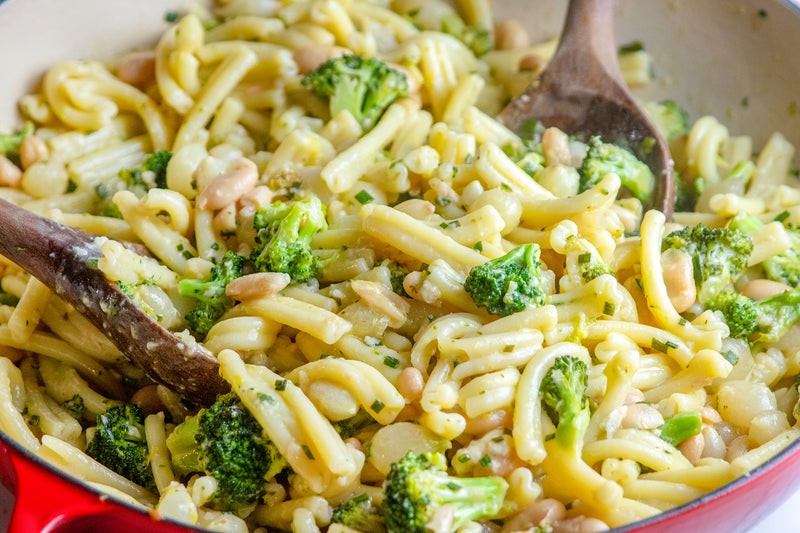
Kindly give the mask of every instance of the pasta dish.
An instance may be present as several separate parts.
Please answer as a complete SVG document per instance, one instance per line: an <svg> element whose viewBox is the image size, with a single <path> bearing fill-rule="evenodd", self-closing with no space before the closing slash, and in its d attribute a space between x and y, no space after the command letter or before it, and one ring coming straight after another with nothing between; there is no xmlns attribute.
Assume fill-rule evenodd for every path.
<svg viewBox="0 0 800 533"><path fill-rule="evenodd" d="M754 469L798 438L800 350L800 186L792 145L777 131L762 147L710 116L691 117L674 101L642 103L670 145L679 185L674 216L646 209L656 178L632 151L610 139L576 137L532 121L514 133L496 118L510 99L535 80L555 51L556 41L541 41L513 20L495 20L487 0L463 0L456 6L436 0L220 0L211 7L164 13L169 27L153 47L126 53L110 63L81 59L52 66L18 105L25 124L0 135L0 197L50 219L94 233L102 256L95 266L161 326L214 355L231 391L202 406L157 383L61 298L9 260L0 257L0 429L31 452L89 485L160 517L216 531L508 533L601 531L644 519L699 497ZM624 79L632 88L652 80L651 57L641 43L618 49Z"/></svg>

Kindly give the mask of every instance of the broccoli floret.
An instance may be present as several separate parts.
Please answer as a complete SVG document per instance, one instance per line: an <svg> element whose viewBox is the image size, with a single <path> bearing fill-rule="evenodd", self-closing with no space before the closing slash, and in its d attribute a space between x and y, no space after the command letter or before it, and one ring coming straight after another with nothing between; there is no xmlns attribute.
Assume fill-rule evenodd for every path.
<svg viewBox="0 0 800 533"><path fill-rule="evenodd" d="M771 257L762 262L762 266L767 277L771 280L787 284L792 287L798 287L800 284L800 228L790 224L786 229L787 234L791 242L791 246L786 250L780 254Z"/></svg>
<svg viewBox="0 0 800 533"><path fill-rule="evenodd" d="M382 533L386 531L381 510L367 494L361 494L350 499L342 503L333 510L331 522L342 524L348 527L362 532L377 533Z"/></svg>
<svg viewBox="0 0 800 533"><path fill-rule="evenodd" d="M587 152L582 164L578 171L580 179L579 188L581 192L589 189L598 183L608 173L615 173L620 177L622 186L626 187L636 198L645 203L651 196L654 185L654 177L649 167L638 159L629 151L619 146L603 142L598 136L594 136L589 139Z"/></svg>
<svg viewBox="0 0 800 533"><path fill-rule="evenodd" d="M204 281L193 279L182 279L178 284L178 292L182 295L197 299L197 305L185 316L190 328L194 334L204 337L215 323L234 302L225 292L226 286L233 280L242 276L245 258L232 251L227 251L219 263L212 268L210 278Z"/></svg>
<svg viewBox="0 0 800 533"><path fill-rule="evenodd" d="M472 51L475 56L480 57L492 50L493 46L492 37L487 29L476 26L468 26L464 22L458 15L451 13L442 17L441 22L441 31L454 37L461 41Z"/></svg>
<svg viewBox="0 0 800 533"><path fill-rule="evenodd" d="M312 71L302 80L302 84L310 87L313 92L323 98L327 98L331 115L334 116L343 110L349 111L366 132L374 126L386 108L394 101L408 96L408 83L405 74L391 68L383 61L373 58L366 59L357 55L345 55L341 57L328 60Z"/></svg>
<svg viewBox="0 0 800 533"><path fill-rule="evenodd" d="M487 308L488 313L499 316L506 316L523 310L529 306L539 306L544 305L546 298L542 288L539 256L541 252L537 244L529 243L515 248L503 256L472 268L464 283L464 288L478 306Z"/></svg>
<svg viewBox="0 0 800 533"><path fill-rule="evenodd" d="M587 365L573 356L562 356L557 358L543 379L540 389L540 393L546 412L556 426L556 438L564 449L571 449L581 445L583 440L583 435L588 427L588 423L591 412L591 402L586 393L588 381Z"/></svg>
<svg viewBox="0 0 800 533"><path fill-rule="evenodd" d="M685 440L700 433L702 429L702 416L700 410L690 410L677 413L674 415L666 418L664 423L658 429L658 434L661 439L674 446L677 446Z"/></svg>
<svg viewBox="0 0 800 533"><path fill-rule="evenodd" d="M729 328L729 335L735 338L746 339L758 329L758 325L760 318L760 313L756 305L756 301L750 298L733 291L724 291L717 294L705 304L707 309L723 312L722 313Z"/></svg>
<svg viewBox="0 0 800 533"><path fill-rule="evenodd" d="M254 218L254 226L257 231L256 246L253 250L250 257L253 261L256 270L262 272L279 272L288 273L294 282L303 283L316 276L319 268L317 260L313 255L310 248L311 239L318 231L328 228L325 216L325 208L318 198L313 197L291 203L274 202L271 206L259 209Z"/></svg>
<svg viewBox="0 0 800 533"><path fill-rule="evenodd" d="M692 259L695 283L698 289L698 300L704 304L738 277L747 266L749 256L753 249L752 239L739 229L723 228L709 228L701 224L674 231L662 240L662 250L673 248L687 253Z"/></svg>
<svg viewBox="0 0 800 533"><path fill-rule="evenodd" d="M675 138L688 132L689 128L688 123L688 113L675 102L671 100L665 100L658 102L648 102L644 104L643 108L662 136L668 143Z"/></svg>
<svg viewBox="0 0 800 533"><path fill-rule="evenodd" d="M272 441L265 436L261 426L234 392L219 397L213 405L188 418L174 429L167 439L167 446L171 454L171 462L176 472L182 476L200 472L213 477L217 482L217 490L211 497L211 504L219 510L236 510L255 502L265 494L265 483L281 471L288 464Z"/></svg>
<svg viewBox="0 0 800 533"><path fill-rule="evenodd" d="M18 166L20 165L20 159L19 152L21 145L26 138L34 133L34 127L32 123L26 122L22 129L16 132L8 134L0 134L0 155L3 155L13 163Z"/></svg>
<svg viewBox="0 0 800 533"><path fill-rule="evenodd" d="M110 469L139 485L149 488L156 487L150 461L144 426L144 414L136 405L126 404L109 408L105 413L98 415L96 419L96 430L86 449L87 454Z"/></svg>
<svg viewBox="0 0 800 533"><path fill-rule="evenodd" d="M739 338L748 339L751 343L760 342L774 342L781 338L790 328L800 320L800 288L796 288L759 300L755 300L732 291L725 291L717 295L707 303L707 308L720 311L723 315L730 330L730 336Z"/></svg>
<svg viewBox="0 0 800 533"><path fill-rule="evenodd" d="M167 188L166 178L167 166L173 154L167 150L159 150L145 158L140 167L135 169L124 169L119 172L119 176L126 184L129 188L136 189L140 189L144 192L152 188Z"/></svg>
<svg viewBox="0 0 800 533"><path fill-rule="evenodd" d="M423 533L439 507L450 506L453 518L448 531L453 533L469 521L494 516L501 510L508 485L501 477L462 478L449 476L446 471L446 459L441 453L428 453L417 455L409 451L401 460L392 464L384 485L385 498L382 505L386 527L390 533Z"/></svg>

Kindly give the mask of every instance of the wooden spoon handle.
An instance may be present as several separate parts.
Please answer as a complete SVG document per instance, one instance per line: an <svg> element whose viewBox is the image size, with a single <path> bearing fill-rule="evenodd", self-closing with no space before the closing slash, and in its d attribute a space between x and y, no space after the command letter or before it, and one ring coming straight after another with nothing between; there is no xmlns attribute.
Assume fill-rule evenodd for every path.
<svg viewBox="0 0 800 533"><path fill-rule="evenodd" d="M102 331L130 360L143 368L149 376L187 399L207 405L213 402L218 394L229 390L229 386L219 375L219 365L215 357L199 345L179 339L152 319L140 308L126 297L115 283L110 282L97 267L97 260L103 255L95 241L97 236L47 219L0 199L0 253L41 281Z"/></svg>

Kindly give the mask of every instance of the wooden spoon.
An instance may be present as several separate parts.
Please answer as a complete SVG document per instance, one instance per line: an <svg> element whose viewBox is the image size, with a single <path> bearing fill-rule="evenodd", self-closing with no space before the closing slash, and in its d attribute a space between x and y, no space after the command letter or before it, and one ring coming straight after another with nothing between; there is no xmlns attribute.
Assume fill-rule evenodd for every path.
<svg viewBox="0 0 800 533"><path fill-rule="evenodd" d="M129 360L143 368L148 376L185 398L204 405L211 405L219 394L229 390L229 385L220 377L218 360L200 345L180 339L149 317L144 311L125 296L117 285L109 280L97 267L97 261L102 255L99 245L95 244L96 235L57 223L0 199L0 253L34 276L88 319L123 352Z"/></svg>
<svg viewBox="0 0 800 533"><path fill-rule="evenodd" d="M624 82L618 63L613 30L614 0L571 0L556 53L539 77L538 84L532 85L512 101L500 115L500 120L512 130L519 131L526 122L536 119L546 126L554 126L571 135L600 135L604 141L618 143L632 148L638 157L650 167L655 177L654 189L650 202L644 207L660 210L670 219L675 201L675 189L672 160L666 143L646 114L638 105ZM646 150L642 144L649 138L648 146Z"/></svg>

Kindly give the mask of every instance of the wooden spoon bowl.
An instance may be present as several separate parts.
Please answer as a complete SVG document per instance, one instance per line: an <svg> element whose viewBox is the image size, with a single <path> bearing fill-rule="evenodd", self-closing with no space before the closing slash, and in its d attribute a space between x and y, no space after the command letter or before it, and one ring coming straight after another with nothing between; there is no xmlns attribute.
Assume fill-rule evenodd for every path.
<svg viewBox="0 0 800 533"><path fill-rule="evenodd" d="M543 125L556 127L571 135L584 136L599 135L604 141L616 143L632 148L636 155L650 167L655 177L654 189L650 202L644 207L661 210L669 219L673 211L675 200L675 189L672 160L666 143L646 114L638 105L623 80L618 63L613 31L614 0L571 0L556 53L540 76L537 84L530 86L510 103L500 115L500 120L512 130L518 131L529 121L538 119Z"/></svg>

